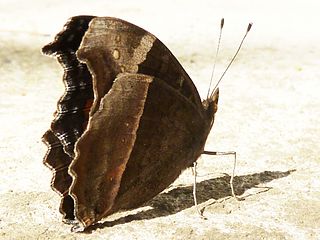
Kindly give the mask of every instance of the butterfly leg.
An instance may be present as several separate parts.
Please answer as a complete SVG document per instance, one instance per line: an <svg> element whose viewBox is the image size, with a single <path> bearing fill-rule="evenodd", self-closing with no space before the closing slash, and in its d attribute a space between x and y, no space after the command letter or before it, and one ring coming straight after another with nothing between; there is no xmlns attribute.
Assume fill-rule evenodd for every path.
<svg viewBox="0 0 320 240"><path fill-rule="evenodd" d="M204 151L203 154L210 155L232 155L234 156L234 160L233 169L230 180L231 193L233 197L237 200L244 200L236 195L234 189L233 181L234 179L236 164L237 159L236 158L236 152L234 151L221 152L211 151Z"/></svg>
<svg viewBox="0 0 320 240"><path fill-rule="evenodd" d="M196 169L197 163L196 160L193 164L193 169L192 167L194 177L193 188L193 192L194 204L198 213L200 216L202 218L206 220L208 218L204 217L203 212L204 209L202 209L200 210L197 203L196 189L196 185L197 171Z"/></svg>

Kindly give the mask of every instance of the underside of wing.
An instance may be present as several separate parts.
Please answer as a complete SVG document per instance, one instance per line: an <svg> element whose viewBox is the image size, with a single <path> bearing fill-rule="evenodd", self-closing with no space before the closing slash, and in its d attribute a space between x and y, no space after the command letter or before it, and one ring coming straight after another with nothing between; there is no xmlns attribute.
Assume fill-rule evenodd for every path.
<svg viewBox="0 0 320 240"><path fill-rule="evenodd" d="M120 73L124 72L129 73L138 73L153 76L163 80L170 86L177 90L184 96L190 100L196 107L201 108L202 106L201 100L197 90L191 79L175 57L163 43L153 35L145 30L137 26L123 20L109 17L96 17L90 22L90 26L84 37L80 47L77 53L79 59L87 63L91 71L95 75L104 76L108 76L108 78L113 79ZM100 102L101 93L102 89L111 88L112 83L108 82L96 82L99 86L94 86L96 100ZM97 104L92 108L95 112Z"/></svg>
<svg viewBox="0 0 320 240"><path fill-rule="evenodd" d="M149 87L148 94L139 126L136 139L126 170L123 175L119 191L115 201L113 210L136 208L148 201L168 187L181 173L185 169L198 159L202 152L210 129L210 125L206 118L205 119L188 99L161 79L154 78Z"/></svg>
<svg viewBox="0 0 320 240"><path fill-rule="evenodd" d="M102 99L98 109L90 118L87 129L76 144L76 157L69 168L73 179L70 193L75 200L75 213L77 218L85 228L116 211L121 210L135 208L146 202L165 189L180 175L181 171L191 165L202 154L210 125L195 108L193 104L176 90L160 79L140 74L125 74L118 76L111 89Z"/></svg>
<svg viewBox="0 0 320 240"><path fill-rule="evenodd" d="M49 148L44 158L44 164L50 168L54 173L51 184L52 188L61 195L60 212L63 214L66 221L74 220L74 205L73 200L68 192L72 181L71 177L68 173L68 168L74 156L74 145L85 129L88 120L89 112L93 99L92 78L85 64L79 62L76 56L76 52L79 46L83 36L93 16L80 16L71 18L65 25L63 30L55 37L54 41L43 47L42 52L47 55L56 56L64 71L63 80L65 87L65 92L59 100L57 104L57 109L49 130L45 133L42 139Z"/></svg>
<svg viewBox="0 0 320 240"><path fill-rule="evenodd" d="M86 227L96 222L109 213L113 205L119 189L123 173L129 160L136 138L141 116L142 116L150 82L152 81L152 77L141 75L134 75L129 78L125 77L119 77L114 83L112 88L102 99L99 108L91 117L86 131L76 144L76 157L70 167L70 173L73 177L73 182L70 193L75 199L75 215L85 228Z"/></svg>

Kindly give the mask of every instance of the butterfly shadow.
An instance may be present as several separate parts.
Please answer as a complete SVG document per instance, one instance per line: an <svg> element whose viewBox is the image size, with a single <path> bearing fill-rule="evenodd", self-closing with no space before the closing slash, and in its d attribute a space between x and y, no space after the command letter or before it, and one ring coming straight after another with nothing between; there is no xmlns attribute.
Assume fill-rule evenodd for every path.
<svg viewBox="0 0 320 240"><path fill-rule="evenodd" d="M101 222L89 227L85 232L89 233L97 229L100 229L126 223L137 220L145 220L174 214L186 209L194 206L193 193L193 186L178 186L168 191L160 194L145 204L144 207L149 207L150 209L133 214L127 215L114 220ZM202 181L197 184L197 197L198 205L212 199L216 200L223 199L232 196L230 185L230 175L224 175L223 177L215 178ZM263 184L271 181L275 179L282 178L287 176L297 170L289 170L284 172L278 171L266 171L247 175L237 176L234 177L233 183L235 194L238 196L242 195L246 190L253 188L259 188L258 184ZM251 194L244 196L244 199L251 195ZM267 187L264 189L271 189Z"/></svg>

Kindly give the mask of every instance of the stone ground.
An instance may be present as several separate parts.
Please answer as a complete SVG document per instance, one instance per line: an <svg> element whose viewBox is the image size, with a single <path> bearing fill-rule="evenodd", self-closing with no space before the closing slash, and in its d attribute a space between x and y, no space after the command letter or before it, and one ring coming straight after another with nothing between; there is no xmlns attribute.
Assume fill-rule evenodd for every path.
<svg viewBox="0 0 320 240"><path fill-rule="evenodd" d="M77 1L32 1L0 0L0 7L0 127L0 239L320 239L320 148L320 88L319 5L317 1L270 1L263 3L253 3L248 0L240 1L140 1ZM235 183L236 192L244 197L245 201L237 201L230 197L229 175L232 171L232 158L203 156L198 162L198 200L207 220L199 218L193 205L191 170L186 170L172 186L143 207L135 211L120 213L105 219L88 233L71 233L69 226L63 224L58 210L59 198L50 188L51 172L41 164L46 148L41 141L41 136L49 126L57 99L64 92L61 81L62 71L55 61L40 54L41 47L52 40L69 16L88 14L123 18L147 29L160 38L174 53L197 85L201 96L205 95L211 73L218 35L220 17L226 18L221 49L217 64L216 79L226 66L239 43L249 21L255 23L238 58L221 83L219 108L213 130L208 139L206 149L224 151L232 150L238 153Z"/></svg>

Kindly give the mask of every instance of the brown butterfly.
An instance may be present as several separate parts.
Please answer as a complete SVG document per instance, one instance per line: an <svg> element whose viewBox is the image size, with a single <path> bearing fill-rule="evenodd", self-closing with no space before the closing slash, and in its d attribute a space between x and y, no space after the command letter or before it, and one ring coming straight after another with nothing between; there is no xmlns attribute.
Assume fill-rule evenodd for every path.
<svg viewBox="0 0 320 240"><path fill-rule="evenodd" d="M202 101L196 88L189 76L174 56L162 42L149 32L124 20L108 17L78 16L70 18L63 30L55 37L54 41L43 48L43 54L55 55L64 69L65 92L58 102L57 109L51 127L42 138L48 146L48 151L43 162L53 170L52 188L62 196L60 211L67 222L77 220L84 229L116 211L136 208L154 197L170 185L180 174L185 169L193 164L203 152L207 137L213 125L218 102L219 90L215 90L208 98Z"/></svg>

